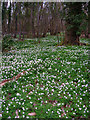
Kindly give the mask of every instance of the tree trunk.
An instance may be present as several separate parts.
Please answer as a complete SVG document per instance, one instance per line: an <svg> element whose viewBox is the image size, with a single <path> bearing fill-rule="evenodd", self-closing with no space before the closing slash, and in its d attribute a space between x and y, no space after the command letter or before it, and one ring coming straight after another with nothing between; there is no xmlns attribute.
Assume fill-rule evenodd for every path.
<svg viewBox="0 0 90 120"><path fill-rule="evenodd" d="M65 33L65 37L64 44L67 45L79 45L79 37L80 36L76 35L77 27L76 30L74 26L72 29L68 30L67 29ZM68 24L67 23L67 25L68 25Z"/></svg>
<svg viewBox="0 0 90 120"><path fill-rule="evenodd" d="M37 4L38 9L37 16L37 36L39 39L40 35L40 33L39 26L40 28L39 23L40 25L39 20L39 1Z"/></svg>
<svg viewBox="0 0 90 120"><path fill-rule="evenodd" d="M21 40L21 3L18 3L19 16L19 40ZM16 27L16 29L17 29L17 28Z"/></svg>
<svg viewBox="0 0 90 120"><path fill-rule="evenodd" d="M16 38L17 32L17 3L14 5L16 5L14 17L15 19L15 29L14 34L14 38Z"/></svg>
<svg viewBox="0 0 90 120"><path fill-rule="evenodd" d="M48 25L47 26L48 22L47 15L45 14L45 10L43 13L43 25L44 23L43 29L43 33L42 37L45 37L47 33Z"/></svg>
<svg viewBox="0 0 90 120"><path fill-rule="evenodd" d="M8 2L2 2L2 30L3 36L6 32L6 23L7 25L6 21L7 17L6 19L7 7Z"/></svg>
<svg viewBox="0 0 90 120"><path fill-rule="evenodd" d="M32 30L32 37L35 37L35 33L34 20L34 2L31 9L31 18Z"/></svg>
<svg viewBox="0 0 90 120"><path fill-rule="evenodd" d="M69 3L68 8L69 10L67 16L66 23L66 27L65 38L63 44L66 45L79 45L79 36L81 35L77 34L77 33L79 29L81 23L80 22L76 22L78 21L76 20L78 15L79 17L82 11L82 3Z"/></svg>
<svg viewBox="0 0 90 120"><path fill-rule="evenodd" d="M16 38L17 32L17 14L16 12L15 21L15 33L14 38Z"/></svg>
<svg viewBox="0 0 90 120"><path fill-rule="evenodd" d="M10 33L10 29L11 17L11 1L10 4L8 11L8 33Z"/></svg>
<svg viewBox="0 0 90 120"><path fill-rule="evenodd" d="M88 2L88 38L90 38L90 2Z"/></svg>
<svg viewBox="0 0 90 120"><path fill-rule="evenodd" d="M50 35L54 35L54 21L52 17L50 25Z"/></svg>

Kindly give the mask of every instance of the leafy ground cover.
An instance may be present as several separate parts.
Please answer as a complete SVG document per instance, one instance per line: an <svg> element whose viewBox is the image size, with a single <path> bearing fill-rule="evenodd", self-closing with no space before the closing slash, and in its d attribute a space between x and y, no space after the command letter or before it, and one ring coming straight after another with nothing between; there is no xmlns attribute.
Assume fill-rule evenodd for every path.
<svg viewBox="0 0 90 120"><path fill-rule="evenodd" d="M5 84L2 88L2 118L62 118L70 118L74 117L76 118L81 117L88 118L89 112L88 107L89 109L89 104L88 81L89 77L88 56L88 46L56 46L57 44L56 37L54 36L48 36L48 37L40 39L40 43L38 45L38 40L36 39L28 39L23 42L16 42L13 49L7 53L4 53L2 57L2 81L11 78L15 76L21 72L26 71L23 75L19 77L17 81L14 80ZM33 112L37 114L34 116L32 116L28 113L33 113Z"/></svg>

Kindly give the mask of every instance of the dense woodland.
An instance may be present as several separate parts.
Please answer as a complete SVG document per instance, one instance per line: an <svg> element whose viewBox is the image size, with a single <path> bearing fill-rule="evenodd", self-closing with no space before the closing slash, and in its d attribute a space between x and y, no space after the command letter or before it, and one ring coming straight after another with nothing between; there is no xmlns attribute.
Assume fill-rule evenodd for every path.
<svg viewBox="0 0 90 120"><path fill-rule="evenodd" d="M80 2L71 2L69 3L61 2L22 2L3 2L2 5L2 31L3 35L10 34L11 34L15 39L18 34L19 36L19 40L23 40L24 37L31 38L37 38L44 37L48 34L47 33L51 35L57 35L58 43L59 45L59 39L58 35L62 35L60 34L63 33L64 39L62 43L63 44L76 45L80 45L80 44L79 40L80 36L90 37L90 35L88 31L89 17L88 19L90 12L89 14L90 5L89 5L90 3L84 2L86 3ZM23 39L22 37L23 35Z"/></svg>

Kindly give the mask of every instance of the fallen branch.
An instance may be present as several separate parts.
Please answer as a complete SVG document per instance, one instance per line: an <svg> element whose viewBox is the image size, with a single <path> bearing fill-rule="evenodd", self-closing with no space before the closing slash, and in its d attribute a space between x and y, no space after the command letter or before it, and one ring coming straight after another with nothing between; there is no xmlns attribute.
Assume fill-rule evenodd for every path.
<svg viewBox="0 0 90 120"><path fill-rule="evenodd" d="M17 79L21 77L21 75L22 75L27 71L24 71L18 74L19 75L12 77L14 78L7 79L1 82L0 81L0 86L1 88L4 84L5 86L5 82L6 83L13 80L19 80Z"/></svg>

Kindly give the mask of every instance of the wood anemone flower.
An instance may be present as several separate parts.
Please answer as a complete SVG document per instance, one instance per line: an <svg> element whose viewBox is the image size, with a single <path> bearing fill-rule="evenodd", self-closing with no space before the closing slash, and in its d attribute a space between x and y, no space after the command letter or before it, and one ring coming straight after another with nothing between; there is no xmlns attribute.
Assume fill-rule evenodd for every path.
<svg viewBox="0 0 90 120"><path fill-rule="evenodd" d="M30 113L28 113L28 115L33 116L35 116L37 114L34 112Z"/></svg>

